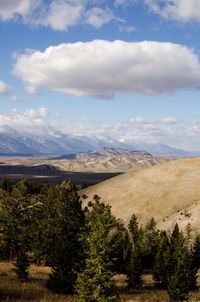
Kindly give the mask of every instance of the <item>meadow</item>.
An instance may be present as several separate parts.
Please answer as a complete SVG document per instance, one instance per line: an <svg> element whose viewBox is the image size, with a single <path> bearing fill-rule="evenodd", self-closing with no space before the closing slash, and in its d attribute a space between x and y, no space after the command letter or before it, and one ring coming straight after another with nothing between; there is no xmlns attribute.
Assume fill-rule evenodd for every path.
<svg viewBox="0 0 200 302"><path fill-rule="evenodd" d="M75 297L67 295L55 294L48 290L45 286L48 276L51 271L50 267L44 266L37 266L31 263L30 270L30 279L26 282L22 282L18 280L13 270L14 266L12 262L4 261L0 263L0 301L17 302L74 302L76 301ZM144 286L141 290L137 291L131 291L123 290L124 280L124 276L118 274L115 278L115 283L118 288L122 302L170 302L167 293L163 290L159 290L154 288L150 276L144 276ZM197 292L193 292L190 296L189 302L195 302L200 301L200 295L197 290Z"/></svg>

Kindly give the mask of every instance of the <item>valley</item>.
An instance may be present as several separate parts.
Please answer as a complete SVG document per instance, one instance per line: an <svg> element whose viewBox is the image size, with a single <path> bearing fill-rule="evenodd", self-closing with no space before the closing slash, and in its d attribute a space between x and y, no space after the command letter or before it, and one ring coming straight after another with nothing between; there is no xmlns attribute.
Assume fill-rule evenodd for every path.
<svg viewBox="0 0 200 302"><path fill-rule="evenodd" d="M43 182L58 183L68 179L72 180L75 184L82 185L90 185L98 183L118 175L127 171L130 169L136 169L148 166L156 165L169 160L169 158L155 157L144 151L130 151L126 149L112 148L103 148L88 152L59 156L52 159L51 158L33 157L0 157L0 178L7 178L16 179L25 178L39 182Z"/></svg>

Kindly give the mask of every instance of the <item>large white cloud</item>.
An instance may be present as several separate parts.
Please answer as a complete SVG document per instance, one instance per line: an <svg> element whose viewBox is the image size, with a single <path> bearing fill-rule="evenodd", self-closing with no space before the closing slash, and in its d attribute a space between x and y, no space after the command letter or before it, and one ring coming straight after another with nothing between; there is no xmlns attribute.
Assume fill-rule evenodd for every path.
<svg viewBox="0 0 200 302"><path fill-rule="evenodd" d="M16 62L13 68L13 73L24 81L28 90L33 92L42 86L51 90L81 96L103 97L107 98L111 97L116 93L145 94L147 95L166 94L170 94L182 89L200 89L200 65L197 55L190 49L182 45L147 41L135 43L120 41L113 41L95 40L90 42L79 42L71 44L63 44L47 48L43 53L37 50L18 55Z"/></svg>
<svg viewBox="0 0 200 302"><path fill-rule="evenodd" d="M200 1L198 0L144 0L145 2L152 11L167 19L171 19L183 22L197 21L198 23L200 20Z"/></svg>

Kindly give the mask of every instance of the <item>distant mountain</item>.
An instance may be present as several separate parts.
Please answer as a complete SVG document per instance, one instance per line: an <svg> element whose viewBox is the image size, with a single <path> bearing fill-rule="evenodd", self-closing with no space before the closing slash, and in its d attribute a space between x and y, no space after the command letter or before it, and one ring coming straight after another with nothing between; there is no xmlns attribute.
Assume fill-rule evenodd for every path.
<svg viewBox="0 0 200 302"><path fill-rule="evenodd" d="M0 155L11 155L34 156L45 155L47 156L67 154L68 158L76 156L73 154L93 152L94 157L97 149L107 148L104 152L108 152L108 148L111 148L109 151L113 148L133 150L143 150L154 155L167 156L188 156L191 154L182 150L175 149L167 145L161 144L149 144L142 142L138 142L132 141L122 142L110 137L100 137L74 136L58 131L52 127L49 126L46 130L39 133L32 133L25 130L21 131L16 130L7 125L0 127Z"/></svg>
<svg viewBox="0 0 200 302"><path fill-rule="evenodd" d="M92 159L96 159L106 157L128 157L135 156L139 157L140 156L147 157L147 156L151 157L153 156L149 153L145 151L135 151L126 149L118 148L104 147L106 148L101 148L96 150L82 153L72 154L61 155L61 156L52 159L57 159L64 160L62 159L71 160L75 160Z"/></svg>
<svg viewBox="0 0 200 302"><path fill-rule="evenodd" d="M155 155L170 156L189 156L191 155L190 152L184 151L186 150L176 149L171 147L165 144L149 144L143 143L139 145L147 151Z"/></svg>

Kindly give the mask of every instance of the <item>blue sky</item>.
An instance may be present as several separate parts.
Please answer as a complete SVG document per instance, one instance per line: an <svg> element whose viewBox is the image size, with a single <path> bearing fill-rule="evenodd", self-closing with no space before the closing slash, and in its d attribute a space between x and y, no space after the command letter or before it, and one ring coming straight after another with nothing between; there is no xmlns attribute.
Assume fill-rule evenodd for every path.
<svg viewBox="0 0 200 302"><path fill-rule="evenodd" d="M21 131L35 130L48 131L49 125L67 133L94 136L111 136L123 141L140 141L165 143L175 147L190 150L200 150L200 39L199 35L200 23L200 4L199 0L88 0L0 0L0 127L7 124Z"/></svg>

